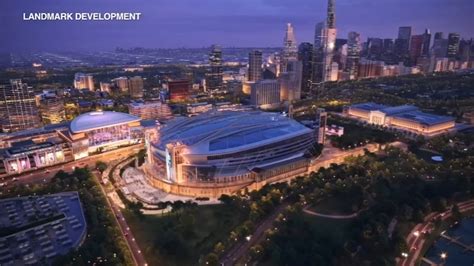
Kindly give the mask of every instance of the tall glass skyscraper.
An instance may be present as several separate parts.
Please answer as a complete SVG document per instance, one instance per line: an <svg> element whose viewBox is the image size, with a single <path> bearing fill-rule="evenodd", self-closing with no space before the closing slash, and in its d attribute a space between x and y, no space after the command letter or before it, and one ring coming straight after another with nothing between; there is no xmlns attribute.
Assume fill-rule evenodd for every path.
<svg viewBox="0 0 474 266"><path fill-rule="evenodd" d="M250 81L257 81L261 79L262 77L262 51L258 50L254 50L249 53L249 59L248 76L247 80Z"/></svg>
<svg viewBox="0 0 474 266"><path fill-rule="evenodd" d="M210 52L209 57L210 70L207 74L207 79L206 81L207 89L211 91L219 91L223 90L223 68L222 51L221 46L213 45Z"/></svg>

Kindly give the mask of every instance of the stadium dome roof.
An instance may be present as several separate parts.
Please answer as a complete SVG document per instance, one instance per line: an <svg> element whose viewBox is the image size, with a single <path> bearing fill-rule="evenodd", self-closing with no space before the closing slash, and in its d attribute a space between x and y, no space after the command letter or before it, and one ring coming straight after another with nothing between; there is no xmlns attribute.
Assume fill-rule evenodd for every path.
<svg viewBox="0 0 474 266"><path fill-rule="evenodd" d="M233 151L271 143L277 141L305 134L313 131L296 121L276 113L270 113L258 111L243 112L225 111L223 112L212 112L189 118L175 119L164 126L161 130L159 148L164 150L167 143L179 143L188 146L187 153L198 154L220 153Z"/></svg>
<svg viewBox="0 0 474 266"><path fill-rule="evenodd" d="M70 129L72 133L79 133L89 131L95 129L112 126L119 125L140 121L140 118L126 113L115 112L109 111L99 111L97 112L91 112L82 114L75 118L70 124Z"/></svg>

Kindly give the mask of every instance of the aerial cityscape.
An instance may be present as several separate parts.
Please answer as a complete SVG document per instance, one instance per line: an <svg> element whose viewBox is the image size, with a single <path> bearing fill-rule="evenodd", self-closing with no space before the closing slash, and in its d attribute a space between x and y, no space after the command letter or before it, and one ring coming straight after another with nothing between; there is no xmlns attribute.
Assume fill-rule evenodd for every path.
<svg viewBox="0 0 474 266"><path fill-rule="evenodd" d="M474 265L474 20L474 2L467 0L368 1L328 0L268 1L264 0L219 1L179 1L83 0L79 2L44 0L31 2L21 1L0 3L3 41L0 47L0 265L375 265Z"/></svg>

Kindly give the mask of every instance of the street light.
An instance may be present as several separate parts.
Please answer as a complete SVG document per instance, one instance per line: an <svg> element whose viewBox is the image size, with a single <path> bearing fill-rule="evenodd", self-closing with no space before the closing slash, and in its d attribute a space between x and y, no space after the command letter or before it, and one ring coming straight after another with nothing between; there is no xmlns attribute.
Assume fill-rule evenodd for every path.
<svg viewBox="0 0 474 266"><path fill-rule="evenodd" d="M420 235L419 231L416 231L412 234L414 234L414 236L418 237Z"/></svg>
<svg viewBox="0 0 474 266"><path fill-rule="evenodd" d="M441 259L446 260L447 257L447 253L446 252L442 252L440 255Z"/></svg>
<svg viewBox="0 0 474 266"><path fill-rule="evenodd" d="M409 257L407 256L409 255L405 252L404 251L401 255L405 258Z"/></svg>

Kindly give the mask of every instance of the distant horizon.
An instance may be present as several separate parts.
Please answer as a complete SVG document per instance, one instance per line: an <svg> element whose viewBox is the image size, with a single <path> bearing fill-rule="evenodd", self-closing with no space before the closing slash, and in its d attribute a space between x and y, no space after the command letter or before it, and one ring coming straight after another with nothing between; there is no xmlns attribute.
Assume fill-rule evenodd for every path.
<svg viewBox="0 0 474 266"><path fill-rule="evenodd" d="M202 0L197 6L195 0L162 0L155 2L144 0L42 0L35 1L17 0L0 2L0 21L4 26L0 28L0 34L5 37L0 52L35 52L44 51L59 52L78 51L82 52L105 51L113 51L117 47L128 49L138 47L150 49L203 48L216 43L224 47L281 47L286 23L293 23L295 31L297 43L308 42L313 43L314 27L317 22L325 20L327 0ZM446 36L452 32L459 33L464 40L474 38L474 29L472 19L474 11L474 0L385 0L381 1L369 0L336 0L336 26L338 30L338 38L346 39L348 32L355 31L361 33L361 41L366 41L368 37L396 39L399 26L412 26L412 34L422 34L426 27L430 29L432 34L442 31ZM94 22L90 21L24 21L20 18L24 12L142 12L141 21Z"/></svg>

